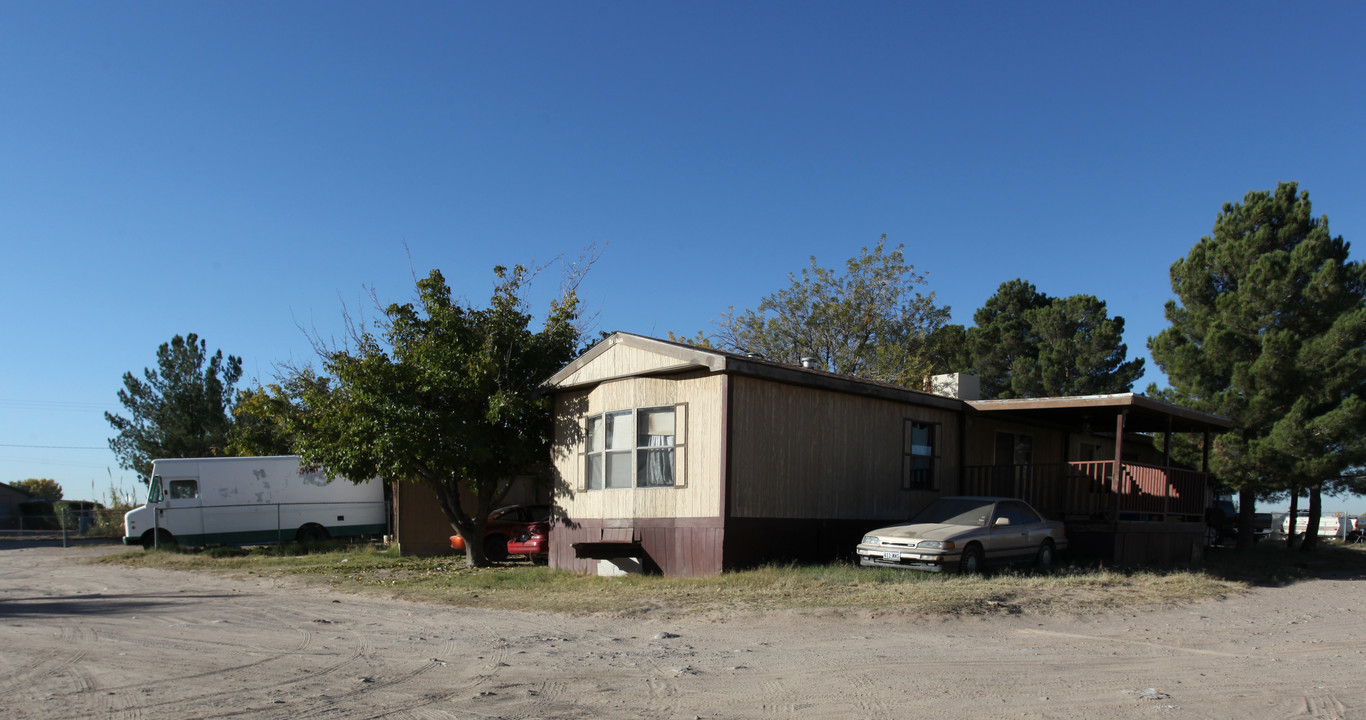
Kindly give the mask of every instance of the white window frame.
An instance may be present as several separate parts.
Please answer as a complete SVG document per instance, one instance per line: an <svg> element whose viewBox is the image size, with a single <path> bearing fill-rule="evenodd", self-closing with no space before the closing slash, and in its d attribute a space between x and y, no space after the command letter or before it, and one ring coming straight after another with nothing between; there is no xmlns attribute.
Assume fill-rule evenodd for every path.
<svg viewBox="0 0 1366 720"><path fill-rule="evenodd" d="M581 476L578 490L586 492L594 492L610 490L653 489L675 489L687 487L685 454L686 446L686 404L665 404L618 410L608 410L583 417L581 423L582 435L584 439L579 457L579 469ZM642 411L671 409L674 414L674 442L668 446L640 446L638 425ZM641 485L638 468L643 451L657 451L666 449L673 450L673 485ZM634 439L629 450L608 447L609 443L607 424L609 416L622 419L628 419ZM624 486L607 487L609 459L614 454L623 460L629 459L630 483ZM601 482L596 486L591 486L592 471L589 466L590 459L600 458L598 465L601 473ZM593 449L592 442L595 438L591 433L595 420L598 424L600 447Z"/></svg>

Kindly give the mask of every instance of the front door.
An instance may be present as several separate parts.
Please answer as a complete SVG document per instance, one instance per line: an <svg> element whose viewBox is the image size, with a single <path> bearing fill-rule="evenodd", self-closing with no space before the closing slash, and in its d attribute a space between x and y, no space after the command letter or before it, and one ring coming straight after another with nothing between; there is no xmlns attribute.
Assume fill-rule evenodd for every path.
<svg viewBox="0 0 1366 720"><path fill-rule="evenodd" d="M179 542L191 545L203 544L203 534L202 502L198 478L176 477L164 478L166 503L159 511L159 526L173 534Z"/></svg>

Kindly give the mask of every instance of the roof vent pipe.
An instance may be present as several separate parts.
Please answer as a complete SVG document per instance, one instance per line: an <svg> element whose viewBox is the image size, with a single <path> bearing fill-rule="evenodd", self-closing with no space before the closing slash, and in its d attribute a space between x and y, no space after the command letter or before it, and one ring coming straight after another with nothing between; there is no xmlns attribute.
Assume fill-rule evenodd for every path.
<svg viewBox="0 0 1366 720"><path fill-rule="evenodd" d="M819 369L819 359L815 357L802 357L800 361L802 366L807 369Z"/></svg>

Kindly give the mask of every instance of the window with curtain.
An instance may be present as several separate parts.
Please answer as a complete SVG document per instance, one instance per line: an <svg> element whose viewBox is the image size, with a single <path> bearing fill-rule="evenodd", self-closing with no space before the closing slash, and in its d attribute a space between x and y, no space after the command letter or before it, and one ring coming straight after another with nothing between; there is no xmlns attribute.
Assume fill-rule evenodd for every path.
<svg viewBox="0 0 1366 720"><path fill-rule="evenodd" d="M674 434L675 416L673 408L640 409L637 414L638 426L637 449L637 486L642 487L672 487L674 483Z"/></svg>
<svg viewBox="0 0 1366 720"><path fill-rule="evenodd" d="M608 412L586 418L585 467L585 489L592 490L640 487L673 487L677 485L676 470L676 412L673 406Z"/></svg>

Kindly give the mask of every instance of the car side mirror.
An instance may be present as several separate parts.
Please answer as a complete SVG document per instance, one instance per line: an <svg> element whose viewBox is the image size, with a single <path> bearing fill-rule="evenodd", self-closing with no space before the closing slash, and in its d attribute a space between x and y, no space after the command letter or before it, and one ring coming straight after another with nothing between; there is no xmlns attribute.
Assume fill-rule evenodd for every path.
<svg viewBox="0 0 1366 720"><path fill-rule="evenodd" d="M1009 517L999 517L994 522L993 526L1007 526L1011 524Z"/></svg>

